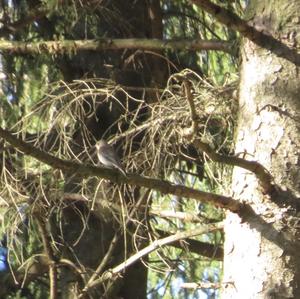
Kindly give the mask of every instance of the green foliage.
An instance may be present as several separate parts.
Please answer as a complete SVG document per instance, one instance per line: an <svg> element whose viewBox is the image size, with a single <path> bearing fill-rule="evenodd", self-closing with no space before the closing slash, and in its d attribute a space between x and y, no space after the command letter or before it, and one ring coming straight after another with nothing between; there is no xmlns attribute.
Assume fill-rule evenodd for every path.
<svg viewBox="0 0 300 299"><path fill-rule="evenodd" d="M64 78L63 74L70 74L71 79L82 79L73 77L73 70L79 65L84 70L91 66L83 65L85 60L76 53L68 52L68 55L11 55L3 52L1 62L6 79L1 86L0 103L0 112L1 126L29 135L46 135L53 129L66 133L63 137L68 141L61 147L51 151L57 156L69 159L75 157L68 154L69 143L79 126L85 126L91 115L78 116L84 112L84 100L67 83L65 89L70 93L65 97L55 98L63 89L51 83ZM5 178L0 184L0 199L10 204L9 209L3 208L2 232L10 234L11 264L16 269L43 250L39 231L32 217L26 235L26 240L17 240L16 231L19 227L20 221L17 206L26 199L32 190L44 196L45 190L52 195L64 189L64 181L62 175L54 172L48 167L33 159L11 150L1 156L6 173L2 172L1 178ZM29 41L37 41L50 39L95 38L105 36L107 32L132 34L127 20L119 19L120 12L102 8L100 13L96 13L96 8L88 5L79 6L75 1L67 1L62 4L58 0L46 1L42 3L49 11L43 21L50 26L44 27L36 22L24 27L12 36L12 40ZM168 246L149 255L149 275L148 284L149 298L199 298L204 294L199 291L189 291L179 287L184 282L204 281L219 282L222 272L222 263L189 251L185 246L181 249ZM166 51L164 54L180 69L190 68L207 81L196 85L197 103L204 106L217 103L218 88L237 80L237 58L221 52L208 51L188 53L184 51ZM163 9L164 31L164 38L193 38L227 40L235 40L239 38L235 33L216 23L213 18L188 1L162 0L161 4ZM151 208L197 215L199 222L184 221L176 218L151 217L150 224L153 231L162 230L171 234L180 231L190 231L204 223L221 221L223 217L222 211L208 204L202 204L193 200L154 193L153 200ZM174 182L206 192L224 193L230 183L230 169L209 161L205 161L204 178L200 179L195 166L189 168L185 162L176 164L176 171L161 175ZM231 152L233 116L227 116L223 124L224 116L212 114L203 126L202 134L214 140L217 151ZM48 298L48 277L45 276L27 286L34 298ZM25 16L30 9L28 1L22 0L15 4L10 14L13 22ZM193 239L222 247L223 237L221 232L203 234ZM115 67L120 62L108 53L104 60ZM99 86L93 82L81 84L82 89ZM32 110L44 103L42 99L47 99L49 104L44 106L37 112ZM205 84L215 89L206 98ZM8 298L26 298L26 295L17 292ZM124 52L121 56L125 66L130 57ZM225 108L232 112L231 103L226 101L224 96ZM24 185L29 179L32 189L24 190ZM113 24L110 32L102 23ZM97 93L98 97L105 95L106 91ZM45 96L52 87L52 92L49 97ZM72 103L73 97L82 101ZM15 168L8 168L12 160ZM167 109L172 112L175 107L171 106ZM233 9L233 4L228 4L228 8ZM107 99L111 90L107 88ZM207 290L207 297L212 296ZM94 69L88 70L90 75ZM8 197L14 200L7 201Z"/></svg>
<svg viewBox="0 0 300 299"><path fill-rule="evenodd" d="M236 41L238 37L236 33L228 29L215 21L214 17L204 12L197 5L192 5L187 1L165 1L163 6L165 19L164 34L165 38L188 38L195 39L199 38L205 40L213 39L217 40ZM231 55L216 51L206 51L195 53L187 53L183 51L178 51L175 53L171 53L171 56L175 56L183 66L195 70L209 79L214 83L220 85L237 80L236 79L237 63L237 58ZM234 10L234 7L240 7L237 0L236 4L228 4L228 9Z"/></svg>
<svg viewBox="0 0 300 299"><path fill-rule="evenodd" d="M222 272L222 263L199 255L188 250L184 245L182 249L171 247L162 248L157 252L150 254L149 263L148 298L154 299L159 298L202 298L205 291L184 289L180 287L181 283L200 281L219 282ZM156 210L165 211L181 211L188 214L197 215L204 223L221 221L223 217L223 212L208 204L202 204L196 201L176 197L164 196L156 193L153 199L152 207ZM152 219L153 230L158 229L169 232L186 231L192 231L197 227L201 226L201 220L197 222L191 222L176 218L166 218L156 217ZM207 179L203 181L199 181L192 175L183 175L181 178L181 183L190 187L208 192L215 192L220 186L213 181ZM204 234L192 239L212 244L217 247L222 246L223 242L223 234L217 230L217 232ZM215 296L219 292L212 290L207 290L207 296Z"/></svg>

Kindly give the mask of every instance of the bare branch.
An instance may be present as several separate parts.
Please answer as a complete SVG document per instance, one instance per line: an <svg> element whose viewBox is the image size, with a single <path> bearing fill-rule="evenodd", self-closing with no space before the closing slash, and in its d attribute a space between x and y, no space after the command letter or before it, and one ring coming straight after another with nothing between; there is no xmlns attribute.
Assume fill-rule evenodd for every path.
<svg viewBox="0 0 300 299"><path fill-rule="evenodd" d="M180 285L181 288L194 289L218 289L222 287L226 287L227 285L232 284L227 282L221 283L202 282L195 283L195 282L193 283L184 283Z"/></svg>
<svg viewBox="0 0 300 299"><path fill-rule="evenodd" d="M162 180L145 177L135 174L128 174L126 178L116 170L97 167L90 165L85 165L70 161L60 159L41 150L21 140L8 131L3 129L0 126L0 136L3 138L13 146L19 150L54 168L71 173L76 173L82 177L95 176L110 180L111 181L117 183L126 183L159 191L165 194L170 194L183 197L195 199L204 202L210 203L218 207L224 208L234 212L238 212L243 208L243 204L233 198L206 192L198 190L181 185L172 183L165 180Z"/></svg>
<svg viewBox="0 0 300 299"><path fill-rule="evenodd" d="M185 79L183 82L185 93L190 109L191 118L192 122L192 129L191 127L192 134L196 135L196 134L198 130L198 121L199 121L193 97L191 90L192 86L190 82L189 81Z"/></svg>
<svg viewBox="0 0 300 299"><path fill-rule="evenodd" d="M121 234L119 232L114 235L114 236L106 253L104 257L101 261L97 268L93 274L89 279L85 287L86 288L93 284L96 279L98 275L100 275L111 258L112 258L113 252L115 249L120 238Z"/></svg>
<svg viewBox="0 0 300 299"><path fill-rule="evenodd" d="M205 50L213 50L231 53L232 51L232 44L231 42L216 40L185 39L179 40L172 40L164 39L166 40L152 39L108 39L86 40L71 40L49 41L37 42L29 43L16 41L0 40L0 51L8 51L18 53L34 53L38 54L41 53L60 54L74 52L84 50L98 51L105 50L131 49L154 50L161 50L168 49L179 50L177 49L194 51Z"/></svg>
<svg viewBox="0 0 300 299"><path fill-rule="evenodd" d="M57 275L56 258L54 254L53 249L51 245L51 240L47 231L45 221L41 216L39 212L35 212L35 219L37 220L38 226L40 230L43 244L45 253L49 261L48 267L49 267L50 292L49 299L54 299L58 298L57 287Z"/></svg>
<svg viewBox="0 0 300 299"><path fill-rule="evenodd" d="M273 184L273 179L270 173L259 163L255 161L249 161L239 157L222 155L214 151L208 144L203 142L197 139L193 141L194 146L200 150L206 153L209 158L215 162L218 162L226 164L240 167L250 171L255 174L260 183L262 187L264 192L269 194L273 189L274 185Z"/></svg>
<svg viewBox="0 0 300 299"><path fill-rule="evenodd" d="M89 279L86 285L86 287L87 287L92 284L103 271L107 265L111 258L115 249L118 244L118 242L124 233L124 231L118 231L120 232L116 232L116 233L111 241L110 245L105 255L96 269ZM124 226L127 227L127 226L130 222L132 218L134 213L139 209L141 205L144 201L144 196L139 199L139 200L135 205L133 210L130 213L126 219Z"/></svg>
<svg viewBox="0 0 300 299"><path fill-rule="evenodd" d="M224 254L223 249L221 246L216 245L188 238L183 241L181 240L174 242L170 245L180 249L187 247L189 251L209 258L213 258L215 260L223 261ZM160 230L156 230L159 234L160 238L164 238L170 236L171 234L167 232ZM220 230L222 229L221 227Z"/></svg>
<svg viewBox="0 0 300 299"><path fill-rule="evenodd" d="M300 65L300 54L298 54L296 49L292 49L274 37L270 35L270 32L267 34L249 25L246 21L242 19L231 11L227 9L221 7L215 4L208 0L190 0L190 2L196 4L204 10L212 15L221 23L232 29L237 31L244 37L250 40L260 47L270 50L278 56L286 59L298 66Z"/></svg>
<svg viewBox="0 0 300 299"><path fill-rule="evenodd" d="M154 241L154 242L126 260L126 261L120 264L114 268L105 272L100 278L96 280L91 284L83 289L83 293L78 298L82 298L86 292L100 284L101 284L107 280L112 278L145 256L154 251L165 245L171 244L171 243L191 237L210 232L221 229L223 226L223 222L218 222L220 223L202 226L192 231L179 232L166 238Z"/></svg>
<svg viewBox="0 0 300 299"><path fill-rule="evenodd" d="M185 222L201 222L202 218L195 214L188 213L184 212L175 211L157 210L150 210L150 215L153 215L158 216L164 218L174 218L179 219Z"/></svg>
<svg viewBox="0 0 300 299"><path fill-rule="evenodd" d="M68 259L67 259L63 258L65 259L60 259L58 263L57 262L57 267L67 267L72 270L75 275L80 279L83 281L84 281L84 275L82 275L86 272L84 270L80 268L80 265L78 266L73 263L73 262Z"/></svg>
<svg viewBox="0 0 300 299"><path fill-rule="evenodd" d="M189 81L185 80L183 82L186 96L190 109L190 113L192 122L192 126L189 128L185 128L183 132L184 137L190 140L196 148L200 150L206 154L212 161L240 167L248 170L255 174L261 185L265 193L270 193L273 189L273 179L270 173L259 163L255 161L249 161L238 157L222 155L218 153L208 144L197 139L198 127L198 117L193 98L191 91L191 85Z"/></svg>

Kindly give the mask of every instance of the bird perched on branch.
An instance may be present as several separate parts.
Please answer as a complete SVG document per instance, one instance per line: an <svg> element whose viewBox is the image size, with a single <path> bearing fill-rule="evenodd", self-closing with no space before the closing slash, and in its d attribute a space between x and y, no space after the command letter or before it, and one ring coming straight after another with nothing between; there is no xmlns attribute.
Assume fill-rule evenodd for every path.
<svg viewBox="0 0 300 299"><path fill-rule="evenodd" d="M106 141L102 139L96 143L96 146L97 154L99 162L108 168L115 168L119 170L126 177L126 173L122 167L120 160L113 147L106 142Z"/></svg>

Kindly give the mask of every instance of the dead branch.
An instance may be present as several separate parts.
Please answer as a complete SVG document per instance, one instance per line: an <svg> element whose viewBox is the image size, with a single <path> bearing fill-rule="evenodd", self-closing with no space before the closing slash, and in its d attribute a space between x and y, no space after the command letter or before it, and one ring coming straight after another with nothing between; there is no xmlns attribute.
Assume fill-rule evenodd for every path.
<svg viewBox="0 0 300 299"><path fill-rule="evenodd" d="M111 258L113 254L113 252L116 247L119 240L121 236L121 233L119 232L115 234L106 253L104 257L101 261L97 268L93 274L89 279L85 287L85 288L89 288L89 286L93 284L97 277L98 276L100 275Z"/></svg>
<svg viewBox="0 0 300 299"><path fill-rule="evenodd" d="M222 247L217 245L204 242L203 242L189 238L188 238L183 241L181 240L174 242L170 245L175 247L178 248L187 248L187 250L197 254L205 257L212 258L215 260L223 261L224 254L223 249ZM160 230L156 230L156 232L158 232L160 238L165 238L171 235L170 233ZM222 229L221 227L220 230Z"/></svg>
<svg viewBox="0 0 300 299"><path fill-rule="evenodd" d="M49 268L50 291L49 299L54 299L58 298L57 287L57 271L56 258L51 244L51 240L47 231L46 226L45 220L42 218L39 212L35 212L35 218L37 222L41 235L45 253L49 262L48 266Z"/></svg>
<svg viewBox="0 0 300 299"><path fill-rule="evenodd" d="M0 136L16 148L21 151L54 168L71 173L76 173L82 177L97 176L111 181L117 183L125 183L156 190L164 194L172 194L178 196L195 199L203 202L210 203L218 207L227 209L233 212L237 212L241 210L243 206L243 204L233 198L206 192L198 190L181 185L172 183L165 180L162 180L145 177L135 174L130 174L126 177L122 176L117 170L102 168L89 165L80 164L75 162L60 159L28 144L8 131L0 128Z"/></svg>
<svg viewBox="0 0 300 299"><path fill-rule="evenodd" d="M227 283L219 283L203 282L200 282L196 283L184 283L180 285L181 288L194 289L218 289L225 285L225 286L229 284Z"/></svg>
<svg viewBox="0 0 300 299"><path fill-rule="evenodd" d="M160 240L156 240L151 244L129 258L124 262L120 264L114 268L107 271L98 279L88 286L83 289L82 294L77 298L82 298L88 291L102 283L114 277L119 273L123 271L130 266L150 253L158 249L163 246L191 237L210 232L221 229L223 226L223 222L220 222L216 224L205 225L192 231L179 232L175 234Z"/></svg>
<svg viewBox="0 0 300 299"><path fill-rule="evenodd" d="M57 267L66 267L70 268L73 272L82 282L84 281L84 277L83 274L85 274L85 271L78 266L74 264L71 260L64 258L62 260L61 258L57 264Z"/></svg>
<svg viewBox="0 0 300 299"><path fill-rule="evenodd" d="M123 235L126 237L125 234L124 230L122 231L123 230L116 232L105 255L96 269L89 279L85 287L89 287L97 278L102 272L105 268L110 260L116 247L118 242ZM124 224L124 227L128 227L127 226L132 220L134 214L140 207L143 203L148 194L148 192L146 192L145 196L141 197L139 201L135 204L133 209L132 210L129 214Z"/></svg>
<svg viewBox="0 0 300 299"><path fill-rule="evenodd" d="M8 51L11 53L33 53L38 54L42 53L51 54L62 54L66 52L85 51L89 50L94 51L110 50L129 49L156 50L162 50L166 49L198 51L203 50L210 50L221 51L231 53L232 49L232 44L231 42L216 40L185 39L179 40L172 40L164 39L166 40L152 39L108 39L86 40L70 40L48 41L29 43L16 41L0 40L0 51Z"/></svg>
<svg viewBox="0 0 300 299"><path fill-rule="evenodd" d="M255 161L249 161L238 157L232 156L228 156L217 153L210 145L202 141L197 138L198 130L198 119L197 112L195 108L194 100L191 91L191 84L186 80L183 81L185 92L186 97L190 108L190 112L192 123L192 127L183 129L183 136L189 140L195 147L205 153L212 161L240 167L250 171L255 174L261 185L264 193L268 194L272 192L273 188L273 179L270 173L259 163Z"/></svg>
<svg viewBox="0 0 300 299"><path fill-rule="evenodd" d="M194 135L196 135L198 131L198 124L199 120L192 93L191 91L192 87L191 83L187 80L184 80L183 83L186 97L189 105L191 118L192 124L191 130Z"/></svg>
<svg viewBox="0 0 300 299"><path fill-rule="evenodd" d="M249 161L239 157L222 155L213 150L208 144L203 142L197 139L193 141L194 146L200 150L206 153L207 155L212 161L240 167L252 172L254 174L255 174L260 183L261 187L263 188L263 192L267 194L271 193L274 188L273 182L273 178L269 172L259 163L255 161Z"/></svg>
<svg viewBox="0 0 300 299"><path fill-rule="evenodd" d="M204 220L200 217L198 215L189 213L176 211L156 210L153 209L149 211L150 216L151 215L158 216L164 218L174 218L179 219L185 222L190 222L201 223L202 220Z"/></svg>
<svg viewBox="0 0 300 299"><path fill-rule="evenodd" d="M190 0L190 2L197 5L207 12L214 16L219 22L232 29L237 31L244 37L250 40L257 45L261 47L271 51L278 56L286 59L298 66L300 65L300 54L298 54L296 49L290 48L279 40L272 36L270 32L266 33L257 29L253 26L249 25L247 22L231 11L227 9L221 7L215 4L208 0Z"/></svg>

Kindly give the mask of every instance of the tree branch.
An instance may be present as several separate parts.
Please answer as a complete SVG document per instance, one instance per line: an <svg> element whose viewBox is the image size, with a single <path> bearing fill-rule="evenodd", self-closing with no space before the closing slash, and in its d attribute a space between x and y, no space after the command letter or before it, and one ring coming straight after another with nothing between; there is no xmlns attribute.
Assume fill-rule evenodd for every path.
<svg viewBox="0 0 300 299"><path fill-rule="evenodd" d="M190 0L190 2L195 4L200 7L207 12L212 15L221 23L234 30L239 32L242 36L250 40L257 45L261 47L271 51L279 57L285 58L293 63L298 66L300 66L300 54L298 54L296 49L292 49L274 37L270 35L263 32L259 31L254 27L249 25L246 21L242 19L231 11L227 9L221 7L215 4L208 0Z"/></svg>
<svg viewBox="0 0 300 299"><path fill-rule="evenodd" d="M160 210L155 210L153 209L149 211L149 214L163 218L168 218L166 219L172 218L179 219L184 222L188 222L201 223L201 221L204 219L195 214L183 212L176 211Z"/></svg>
<svg viewBox="0 0 300 299"><path fill-rule="evenodd" d="M188 238L184 240L184 244L181 240L171 243L170 246L174 246L174 247L182 249L182 248L187 247L187 250L202 256L214 259L215 260L223 261L224 253L223 248L220 246L204 242L203 242L189 238ZM166 237L170 236L170 233L160 230L156 230L158 233L160 238L166 238ZM220 230L222 229L221 227Z"/></svg>
<svg viewBox="0 0 300 299"><path fill-rule="evenodd" d="M37 221L38 226L40 230L43 244L45 253L48 259L49 263L48 265L49 269L50 291L49 297L50 299L54 299L58 298L57 287L57 277L56 258L54 254L53 249L51 245L51 240L47 231L46 227L45 220L41 217L40 212L35 212L35 217Z"/></svg>
<svg viewBox="0 0 300 299"><path fill-rule="evenodd" d="M165 238L155 241L151 244L138 252L119 265L103 273L103 274L99 279L95 280L92 284L88 285L84 288L82 294L78 297L81 298L91 289L101 284L107 280L112 278L119 273L123 271L130 266L145 256L163 246L191 237L210 232L217 230L222 229L223 225L223 222L219 222L219 223L202 226L192 231L179 232L175 234Z"/></svg>
<svg viewBox="0 0 300 299"><path fill-rule="evenodd" d="M239 212L244 206L243 204L233 198L206 192L198 190L181 185L172 183L165 180L162 180L145 177L135 174L128 174L126 178L116 170L81 164L74 162L60 159L41 150L23 141L8 131L3 129L0 126L0 136L13 146L19 150L54 168L74 174L75 173L83 177L94 176L100 177L116 183L126 183L155 190L165 194L170 194L182 197L191 198L203 202L210 203L218 207L227 209L233 212Z"/></svg>
<svg viewBox="0 0 300 299"><path fill-rule="evenodd" d="M261 164L256 161L249 161L239 157L222 155L214 151L208 144L201 141L198 139L194 139L193 143L196 148L204 152L212 161L240 167L245 169L253 173L257 177L264 192L270 194L274 188L273 179L270 173Z"/></svg>
<svg viewBox="0 0 300 299"><path fill-rule="evenodd" d="M199 121L198 116L196 111L196 107L194 103L194 98L191 91L192 87L192 85L189 81L184 78L183 79L183 84L185 96L189 106L190 114L192 123L191 127L187 128L184 129L183 133L184 137L189 138L192 140L197 134L198 133Z"/></svg>
<svg viewBox="0 0 300 299"><path fill-rule="evenodd" d="M192 123L191 127L183 129L183 136L188 139L195 147L205 153L212 161L240 167L245 169L255 174L260 183L260 184L263 189L264 193L270 194L274 191L273 178L271 175L263 165L255 161L249 161L238 157L232 156L228 156L217 153L210 145L202 141L197 138L198 130L198 116L195 108L193 96L191 92L191 84L187 80L183 79L184 91L190 108L190 112Z"/></svg>
<svg viewBox="0 0 300 299"><path fill-rule="evenodd" d="M96 269L89 279L86 285L87 286L92 284L103 271L109 262L110 261L115 249L117 246L120 239L124 234L124 230L119 230L121 231L117 231L112 239L104 257L102 259L100 263L97 267ZM149 192L145 192L147 193L139 199L137 203L135 203L134 207L130 212L124 224L124 227L127 227L132 220L133 218L134 213L138 210ZM145 198L143 197L146 196Z"/></svg>
<svg viewBox="0 0 300 299"><path fill-rule="evenodd" d="M233 44L231 42L216 40L185 39L177 40L172 40L164 39L166 40L154 39L106 39L85 40L71 40L51 41L35 42L29 43L16 41L0 40L0 50L5 51L9 51L13 53L36 53L34 54L44 53L57 54L70 53L83 50L97 51L106 50L130 49L155 50L162 50L166 49L179 50L177 49L194 51L205 50L212 50L221 51L229 53L232 53Z"/></svg>
<svg viewBox="0 0 300 299"><path fill-rule="evenodd" d="M227 287L229 284L233 284L231 283L224 282L220 283L204 282L197 282L199 283L193 282L195 283L183 283L179 286L182 288L193 289L218 289L223 287Z"/></svg>

